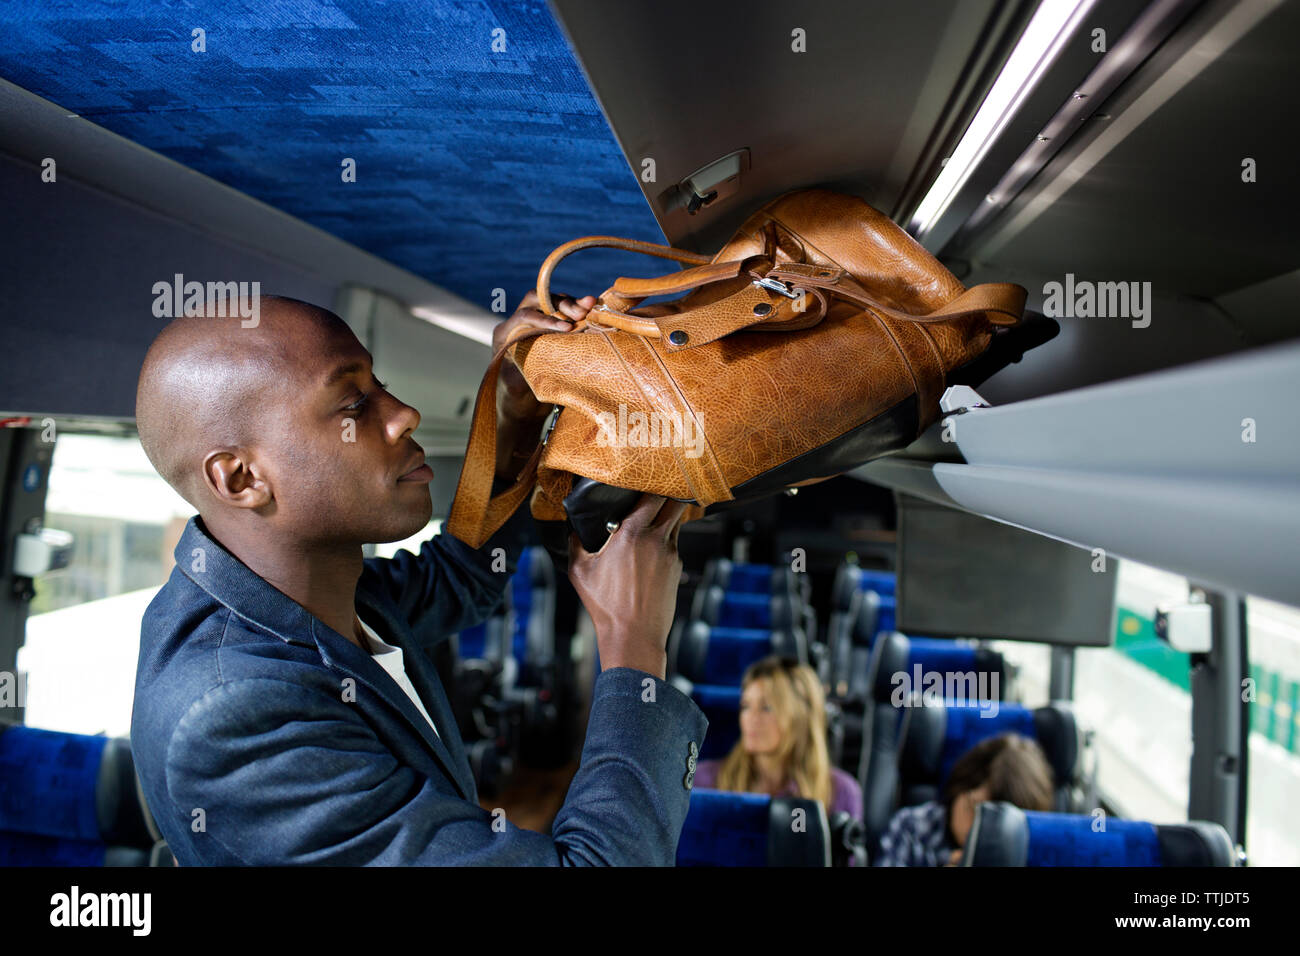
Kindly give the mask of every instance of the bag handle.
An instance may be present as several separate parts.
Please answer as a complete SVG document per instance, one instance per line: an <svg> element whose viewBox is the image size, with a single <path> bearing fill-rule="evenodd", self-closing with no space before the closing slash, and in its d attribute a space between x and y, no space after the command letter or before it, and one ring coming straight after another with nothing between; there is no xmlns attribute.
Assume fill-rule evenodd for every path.
<svg viewBox="0 0 1300 956"><path fill-rule="evenodd" d="M497 466L497 420L496 395L501 366L507 352L517 342L546 333L546 329L521 325L514 329L489 363L476 398L466 453L446 531L473 548L479 548L499 529L533 489L542 450L541 441L511 486L494 498L491 493Z"/></svg>
<svg viewBox="0 0 1300 956"><path fill-rule="evenodd" d="M595 247L615 248L694 265L707 265L712 263L713 257L667 246L642 241L610 236L587 236L567 242L555 249L544 261L539 271L536 289L540 310L553 317L566 317L554 309L549 290L551 276L556 266L569 255L583 249Z"/></svg>
<svg viewBox="0 0 1300 956"><path fill-rule="evenodd" d="M622 308L599 307L597 321L603 325L654 339L663 338L659 324L654 318L633 316L623 311L647 295L669 294L736 277L749 259L715 264L711 257L668 246L611 236L589 236L570 241L555 249L543 263L538 276L537 292L541 311L558 318L564 315L555 311L548 288L553 269L567 256L584 248L611 247L696 265L660 279L618 279L607 293L619 297ZM813 287L841 296L890 319L923 323L945 322L983 312L993 326L1010 326L1020 322L1027 299L1027 290L1013 283L987 283L972 287L947 304L927 314L917 315L896 310L880 303L843 269L809 263L785 262L773 265L767 276L797 286ZM676 325L688 324L686 312L678 315Z"/></svg>

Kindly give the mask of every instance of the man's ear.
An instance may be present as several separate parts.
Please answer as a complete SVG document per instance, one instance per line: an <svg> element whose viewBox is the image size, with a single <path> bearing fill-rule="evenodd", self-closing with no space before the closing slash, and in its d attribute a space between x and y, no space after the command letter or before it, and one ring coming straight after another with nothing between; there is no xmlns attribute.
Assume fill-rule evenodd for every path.
<svg viewBox="0 0 1300 956"><path fill-rule="evenodd" d="M221 502L236 507L253 509L264 506L273 500L273 493L268 480L255 468L242 449L223 449L209 452L203 463L203 477L208 490Z"/></svg>

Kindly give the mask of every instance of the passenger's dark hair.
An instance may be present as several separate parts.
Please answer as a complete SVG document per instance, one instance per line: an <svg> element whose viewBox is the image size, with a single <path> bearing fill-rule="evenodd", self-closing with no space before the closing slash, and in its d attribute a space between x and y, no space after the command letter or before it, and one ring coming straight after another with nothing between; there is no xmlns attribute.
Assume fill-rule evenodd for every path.
<svg viewBox="0 0 1300 956"><path fill-rule="evenodd" d="M1018 734L1007 733L984 740L972 748L956 762L943 788L942 799L950 818L954 801L963 793L986 787L991 801L1008 801L1025 810L1050 811L1053 804L1053 773L1040 747L1035 741Z"/></svg>

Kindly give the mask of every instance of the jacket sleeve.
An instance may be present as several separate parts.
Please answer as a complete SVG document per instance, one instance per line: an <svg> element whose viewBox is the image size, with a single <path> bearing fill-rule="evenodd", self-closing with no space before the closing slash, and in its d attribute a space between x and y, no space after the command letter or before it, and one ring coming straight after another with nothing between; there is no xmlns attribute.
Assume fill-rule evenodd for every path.
<svg viewBox="0 0 1300 956"><path fill-rule="evenodd" d="M372 558L365 560L365 574L373 579L365 583L388 594L410 626L413 638L427 649L448 636L486 620L501 603L511 576L516 571L520 554L533 535L532 518L528 508L521 506L480 549L474 549L450 534L436 534L422 544L417 554L403 548L392 558ZM496 480L493 489L494 496L509 484Z"/></svg>
<svg viewBox="0 0 1300 956"><path fill-rule="evenodd" d="M582 762L549 836L518 828L506 818L460 798L446 778L427 776L401 763L327 680L302 684L254 677L217 685L196 702L176 727L167 749L165 781L178 819L203 819L203 829L193 840L198 855L209 840L240 861L252 865L672 865L690 799L685 783L690 743L701 744L708 722L695 704L670 685L638 670L616 667L597 678Z"/></svg>

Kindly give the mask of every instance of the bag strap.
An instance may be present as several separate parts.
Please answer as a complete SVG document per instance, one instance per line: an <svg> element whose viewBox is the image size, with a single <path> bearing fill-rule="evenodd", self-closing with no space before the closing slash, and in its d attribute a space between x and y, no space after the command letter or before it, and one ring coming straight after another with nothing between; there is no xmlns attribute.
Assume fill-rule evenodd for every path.
<svg viewBox="0 0 1300 956"><path fill-rule="evenodd" d="M841 296L892 319L922 323L946 321L982 312L986 314L993 325L1016 325L1022 317L1027 298L1027 289L1012 283L987 283L972 287L947 304L927 314L919 315L903 312L883 305L873 297L847 271L805 263L781 262L768 273L768 277L800 286L818 288Z"/></svg>
<svg viewBox="0 0 1300 956"><path fill-rule="evenodd" d="M903 312L881 304L842 271L800 264L784 263L770 270L766 277L815 292L819 290L847 299L881 316L897 320L924 323L943 322L983 313L993 325L1014 325L1021 319L1028 292L1021 286L1008 283L989 283L973 287L942 307L922 316ZM665 339L664 349L675 351L707 343L723 335L749 327L762 328L767 322L791 318L780 306L786 304L789 293L778 293L777 307L760 316L748 308L758 301L769 301L771 294L755 293L757 286L741 291L743 308L730 309L726 328L719 328L718 302L659 318L639 317L599 306L587 315L590 321L653 339ZM793 270L794 265L821 274L810 281ZM679 330L687 333L680 344L668 340L668 332Z"/></svg>
<svg viewBox="0 0 1300 956"><path fill-rule="evenodd" d="M446 531L473 548L480 548L514 512L533 489L542 451L540 442L511 487L495 497L491 495L497 464L497 420L496 395L501 366L507 352L515 343L549 331L531 326L517 326L492 358L483 378L476 400L465 457Z"/></svg>
<svg viewBox="0 0 1300 956"><path fill-rule="evenodd" d="M539 272L537 290L541 311L557 317L549 292L549 282L555 266L571 253L590 247L612 247L697 265L654 280L619 278L602 297L598 321L602 325L654 339L665 337L655 318L634 316L625 311L646 296L675 293L736 277L765 258L761 256L715 264L710 257L667 246L608 236L590 236L567 242L548 255ZM894 309L879 302L846 270L819 264L788 262L774 263L764 277L799 288L813 288L846 298L886 318L919 323L943 322L983 313L994 326L1016 325L1023 316L1028 291L1013 283L987 283L972 287L947 304L927 314L913 314ZM690 330L692 310L674 315L674 327ZM710 306L699 309L701 316L715 310Z"/></svg>
<svg viewBox="0 0 1300 956"><path fill-rule="evenodd" d="M556 266L569 255L583 249L595 247L615 248L694 265L711 265L713 257L667 246L612 236L587 236L567 242L555 249L544 261L539 271L536 289L541 311L553 317L563 317L562 313L556 311L552 302L549 289L551 276Z"/></svg>

